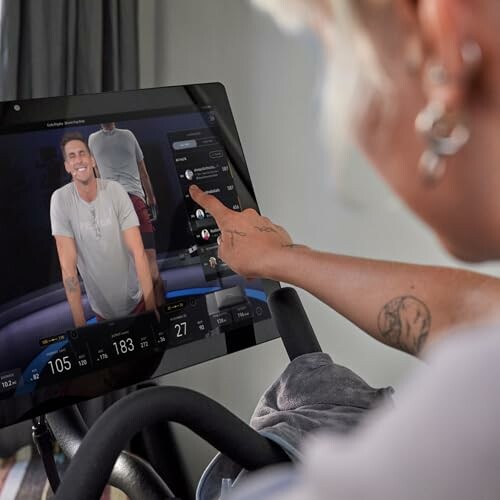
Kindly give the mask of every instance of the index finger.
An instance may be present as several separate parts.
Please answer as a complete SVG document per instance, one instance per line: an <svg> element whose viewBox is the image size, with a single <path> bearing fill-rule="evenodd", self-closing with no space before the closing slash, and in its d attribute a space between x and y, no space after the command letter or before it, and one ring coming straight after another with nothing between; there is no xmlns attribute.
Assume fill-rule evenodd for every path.
<svg viewBox="0 0 500 500"><path fill-rule="evenodd" d="M190 185L189 192L193 200L203 208L209 212L216 220L220 220L223 217L231 213L231 210L224 205L214 196L204 192L199 188L195 185Z"/></svg>

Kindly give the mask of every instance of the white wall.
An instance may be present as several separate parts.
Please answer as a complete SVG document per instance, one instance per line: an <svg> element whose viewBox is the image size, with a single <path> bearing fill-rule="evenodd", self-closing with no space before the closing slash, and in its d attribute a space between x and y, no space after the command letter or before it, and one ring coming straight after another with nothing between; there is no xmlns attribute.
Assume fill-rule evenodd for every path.
<svg viewBox="0 0 500 500"><path fill-rule="evenodd" d="M314 40L308 34L293 37L280 32L269 18L257 12L244 0L158 0L142 3L143 36L142 40L142 87L221 80L227 89L262 213L289 229L295 240L320 249L361 256L425 263L456 265L438 247L433 237L395 198L356 154L350 154L348 168L343 169L336 189L329 162L321 145L318 120L321 56ZM273 342L167 376L163 382L188 386L215 398L243 418L248 419L260 394L279 375L287 360L280 341ZM338 362L355 370L374 386L392 385L397 388L416 362L408 356L378 344L355 327L305 292L300 292L303 302L323 348ZM195 438L182 432L186 447L197 451L189 456L191 473L197 477L213 451ZM153 16L152 5L158 6L162 16ZM484 269L496 272L497 268L491 266ZM161 40L154 44L154 34Z"/></svg>

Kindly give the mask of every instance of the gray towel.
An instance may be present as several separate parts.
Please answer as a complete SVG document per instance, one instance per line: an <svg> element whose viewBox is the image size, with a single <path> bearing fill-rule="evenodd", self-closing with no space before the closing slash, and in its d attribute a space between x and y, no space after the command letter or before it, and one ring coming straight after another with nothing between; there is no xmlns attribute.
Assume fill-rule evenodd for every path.
<svg viewBox="0 0 500 500"><path fill-rule="evenodd" d="M313 353L300 356L291 362L280 377L266 391L261 398L252 416L250 425L271 440L279 444L290 456L293 460L300 460L300 449L302 441L309 432L319 429L327 429L339 433L345 433L355 428L367 412L394 393L392 388L375 389L371 387L352 371L334 363L329 355L324 353ZM236 485L238 480L242 475L242 468L222 454L218 454L206 469L199 482L196 498L200 500L215 500L225 496L222 490Z"/></svg>
<svg viewBox="0 0 500 500"><path fill-rule="evenodd" d="M320 428L339 433L346 433L357 426L367 410L371 409L382 401L388 399L393 392L393 388L373 389L362 379L349 369L334 363L328 354L320 352L302 355L292 361L277 381L268 388L261 398L251 419L250 425L258 431L282 445L290 453L297 456L302 441L309 432Z"/></svg>

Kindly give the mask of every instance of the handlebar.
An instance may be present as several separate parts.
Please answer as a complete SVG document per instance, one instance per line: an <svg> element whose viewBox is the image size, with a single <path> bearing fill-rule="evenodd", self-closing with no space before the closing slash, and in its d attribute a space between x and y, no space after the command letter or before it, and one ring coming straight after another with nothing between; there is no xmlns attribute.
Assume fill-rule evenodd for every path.
<svg viewBox="0 0 500 500"><path fill-rule="evenodd" d="M247 470L255 470L265 466L290 460L282 449L259 434L221 405L206 396L185 388L159 386L141 390L131 394L120 400L106 410L88 432L71 463L56 494L56 500L83 500L98 499L104 488L118 456L128 441L144 427L152 424L159 420L166 420L183 424Z"/></svg>
<svg viewBox="0 0 500 500"><path fill-rule="evenodd" d="M119 454L107 477L107 481L112 485L123 491L129 498L134 499L155 500L169 498L175 498L172 492L148 462L133 454L124 451ZM73 406L46 415L46 419L55 438L63 451L68 458L73 459L86 435L88 429L77 407Z"/></svg>

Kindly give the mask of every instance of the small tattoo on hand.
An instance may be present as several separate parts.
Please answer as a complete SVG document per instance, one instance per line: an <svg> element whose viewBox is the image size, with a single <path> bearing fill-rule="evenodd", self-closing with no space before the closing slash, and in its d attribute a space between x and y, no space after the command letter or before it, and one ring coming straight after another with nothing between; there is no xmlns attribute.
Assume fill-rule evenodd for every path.
<svg viewBox="0 0 500 500"><path fill-rule="evenodd" d="M230 241L231 247L234 247L234 241L235 235L242 237L246 237L248 235L244 232L243 232L235 230L228 230L224 232L230 233L231 237Z"/></svg>
<svg viewBox="0 0 500 500"><path fill-rule="evenodd" d="M261 232L265 232L269 233L272 232L277 233L277 231L273 228L269 226L254 226L257 230Z"/></svg>

